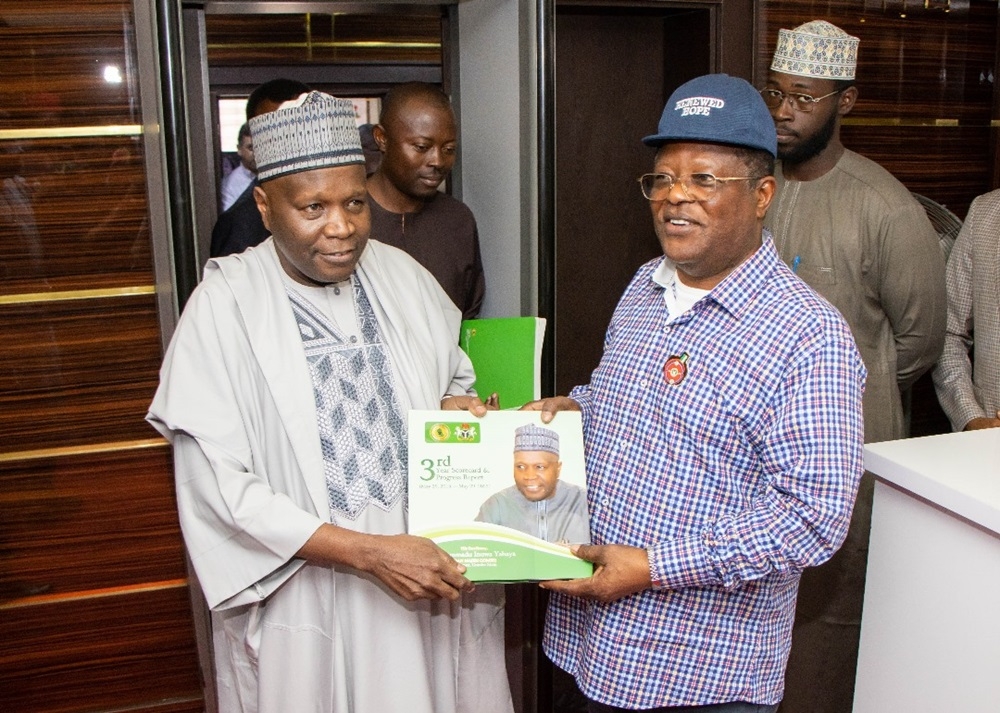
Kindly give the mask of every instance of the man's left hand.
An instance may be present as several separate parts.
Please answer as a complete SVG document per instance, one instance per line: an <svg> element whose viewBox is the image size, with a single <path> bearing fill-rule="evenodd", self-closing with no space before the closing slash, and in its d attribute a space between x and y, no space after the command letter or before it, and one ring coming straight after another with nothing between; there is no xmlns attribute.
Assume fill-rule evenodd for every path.
<svg viewBox="0 0 1000 713"><path fill-rule="evenodd" d="M488 410L499 410L498 399L497 394L492 394L485 403L477 396L468 395L448 396L442 399L441 404L441 410L467 410L477 417L481 417L485 416Z"/></svg>
<svg viewBox="0 0 1000 713"><path fill-rule="evenodd" d="M644 590L651 586L651 581L647 551L643 548L621 545L578 545L570 549L578 557L596 564L593 575L589 578L564 581L556 580L542 582L541 586L546 589L577 597L596 600L607 603Z"/></svg>

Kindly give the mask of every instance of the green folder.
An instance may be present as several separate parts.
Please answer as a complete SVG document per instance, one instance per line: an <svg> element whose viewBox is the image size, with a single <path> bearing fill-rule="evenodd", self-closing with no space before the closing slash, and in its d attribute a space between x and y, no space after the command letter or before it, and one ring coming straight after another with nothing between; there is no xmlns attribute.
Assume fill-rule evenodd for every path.
<svg viewBox="0 0 1000 713"><path fill-rule="evenodd" d="M540 398L541 355L546 324L546 319L536 317L503 317L466 320L462 322L460 345L472 361L476 374L475 387L481 398L485 399L494 392L498 395L501 409L517 408L530 401Z"/></svg>

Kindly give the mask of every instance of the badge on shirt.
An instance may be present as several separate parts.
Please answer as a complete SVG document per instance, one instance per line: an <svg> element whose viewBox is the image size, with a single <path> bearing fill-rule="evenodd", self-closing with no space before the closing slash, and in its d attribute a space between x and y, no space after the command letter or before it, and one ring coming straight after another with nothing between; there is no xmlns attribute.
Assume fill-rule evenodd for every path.
<svg viewBox="0 0 1000 713"><path fill-rule="evenodd" d="M685 352L679 355L671 355L667 360L663 368L664 378L669 385L676 385L682 382L687 374L687 368L686 363L690 357L686 352Z"/></svg>

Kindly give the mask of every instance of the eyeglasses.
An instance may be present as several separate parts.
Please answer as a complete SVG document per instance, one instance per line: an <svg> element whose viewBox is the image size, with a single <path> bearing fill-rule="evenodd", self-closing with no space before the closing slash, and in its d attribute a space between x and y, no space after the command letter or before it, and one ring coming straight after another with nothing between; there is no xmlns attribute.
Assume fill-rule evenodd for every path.
<svg viewBox="0 0 1000 713"><path fill-rule="evenodd" d="M667 200L675 184L679 184L686 195L691 199L697 201L706 201L712 198L720 184L736 181L756 180L760 178L755 176L747 177L717 177L709 173L694 173L683 179L678 178L668 174L656 173L650 173L642 176L638 179L644 196L651 201L662 201Z"/></svg>
<svg viewBox="0 0 1000 713"><path fill-rule="evenodd" d="M799 112L804 113L808 113L812 112L816 104L825 99L840 93L843 90L836 90L826 95L817 98L807 94L797 93L786 93L774 88L767 88L759 90L767 107L772 110L778 108L782 105L786 98L791 100L793 107Z"/></svg>

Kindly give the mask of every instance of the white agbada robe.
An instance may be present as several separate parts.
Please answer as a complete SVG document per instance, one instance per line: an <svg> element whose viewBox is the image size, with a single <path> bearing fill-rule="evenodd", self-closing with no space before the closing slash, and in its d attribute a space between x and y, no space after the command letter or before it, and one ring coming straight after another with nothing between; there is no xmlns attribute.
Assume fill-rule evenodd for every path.
<svg viewBox="0 0 1000 713"><path fill-rule="evenodd" d="M504 663L502 589L481 586L458 602L404 602L380 582L354 570L310 565L294 555L330 515L311 379L271 238L258 247L208 263L205 278L190 298L164 360L160 385L147 418L174 446L180 520L189 556L212 612L216 673L221 711L265 713L385 713L510 712L512 708ZM370 240L355 271L377 316L403 408L438 408L442 395L467 392L475 379L470 362L456 344L461 315L431 275L402 251ZM378 534L405 532L405 521L388 513L363 521Z"/></svg>

